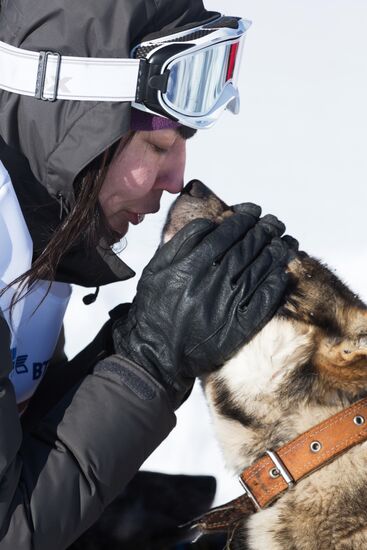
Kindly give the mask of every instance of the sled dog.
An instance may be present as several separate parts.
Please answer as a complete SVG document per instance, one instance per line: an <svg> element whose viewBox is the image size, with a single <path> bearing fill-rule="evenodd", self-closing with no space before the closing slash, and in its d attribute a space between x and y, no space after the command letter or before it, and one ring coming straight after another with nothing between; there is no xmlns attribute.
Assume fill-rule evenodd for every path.
<svg viewBox="0 0 367 550"><path fill-rule="evenodd" d="M256 336L216 372L202 379L203 388L212 414L215 430L228 467L237 475L263 455L267 449L277 449L304 432L361 399L367 396L367 306L322 263L300 251L288 266L289 282L285 296L275 315ZM360 443L295 485L269 506L240 521L228 545L233 550L362 550L367 548L367 443ZM231 209L201 182L194 181L189 183L169 211L163 234L163 242L167 241L182 227L194 218L207 218L219 223L227 216L232 215Z"/></svg>

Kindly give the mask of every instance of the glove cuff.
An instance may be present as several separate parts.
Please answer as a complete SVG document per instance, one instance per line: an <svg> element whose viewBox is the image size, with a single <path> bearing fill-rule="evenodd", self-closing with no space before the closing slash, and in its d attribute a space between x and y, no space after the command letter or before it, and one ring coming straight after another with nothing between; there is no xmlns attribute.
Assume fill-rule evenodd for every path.
<svg viewBox="0 0 367 550"><path fill-rule="evenodd" d="M98 363L93 370L94 374L106 376L115 375L132 391L142 400L151 400L155 398L157 393L162 393L167 394L166 389L155 377L144 368L125 357L118 355L112 355Z"/></svg>

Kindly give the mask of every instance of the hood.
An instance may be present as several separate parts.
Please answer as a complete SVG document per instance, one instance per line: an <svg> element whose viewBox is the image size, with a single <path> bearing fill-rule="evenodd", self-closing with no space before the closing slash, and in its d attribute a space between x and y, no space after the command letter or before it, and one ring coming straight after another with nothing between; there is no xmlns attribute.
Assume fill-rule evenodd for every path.
<svg viewBox="0 0 367 550"><path fill-rule="evenodd" d="M35 51L45 50L56 51L64 55L76 56L128 58L131 48L149 34L161 31L170 31L189 24L199 23L214 17L216 13L206 11L201 0L46 0L3 0L0 15L0 40L17 47ZM130 120L130 103L116 103L77 101L64 101L48 102L0 90L0 135L9 146L24 154L36 179L42 184L54 199L61 194L70 206L74 201L73 184L75 177L87 164L128 131Z"/></svg>

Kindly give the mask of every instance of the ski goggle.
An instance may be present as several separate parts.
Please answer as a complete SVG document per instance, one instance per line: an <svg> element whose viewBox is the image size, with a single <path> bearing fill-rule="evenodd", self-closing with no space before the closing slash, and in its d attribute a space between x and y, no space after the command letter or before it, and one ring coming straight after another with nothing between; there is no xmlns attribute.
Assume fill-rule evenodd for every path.
<svg viewBox="0 0 367 550"><path fill-rule="evenodd" d="M222 16L198 26L142 42L133 49L131 59L78 57L62 55L58 52L48 51L35 52L15 47L0 41L0 89L46 101L69 100L117 102L130 100L135 108L172 119L195 129L207 128L213 125L225 109L238 113L239 107L238 75L245 36L251 23L239 18Z"/></svg>
<svg viewBox="0 0 367 550"><path fill-rule="evenodd" d="M133 57L141 60L141 74L134 107L155 114L160 114L178 121L187 126L199 129L211 127L226 108L237 115L239 111L239 92L237 86L238 76L246 32L251 23L235 17L221 17L206 24L164 37L144 42L135 47L132 53Z"/></svg>

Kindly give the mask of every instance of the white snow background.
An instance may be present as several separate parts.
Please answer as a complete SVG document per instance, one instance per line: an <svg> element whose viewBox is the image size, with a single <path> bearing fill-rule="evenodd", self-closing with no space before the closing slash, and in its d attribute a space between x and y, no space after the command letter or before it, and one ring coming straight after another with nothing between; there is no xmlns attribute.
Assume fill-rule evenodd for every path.
<svg viewBox="0 0 367 550"><path fill-rule="evenodd" d="M366 152L367 120L366 100L367 96L367 3L363 0L227 0L207 0L206 8L244 17L253 21L245 48L240 83L242 108L239 117L227 113L212 130L202 132L188 143L188 158L185 182L195 177L201 179L230 204L247 201L259 203L265 212L274 213L287 224L287 232L299 239L301 248L332 265L350 286L367 300L366 210L367 206L367 156ZM200 387L195 386L192 396L178 412L178 426L146 463L143 468L172 473L213 474L218 478L217 504L242 493L238 482L226 471L212 431L209 417ZM107 318L107 311L121 302L132 300L139 275L153 254L158 243L165 215L173 197L169 195L162 200L161 212L147 218L141 226L130 228L122 258L138 273L134 279L102 288L96 304L85 306L80 300L89 290L75 287L66 316L67 352L70 358L90 341Z"/></svg>

